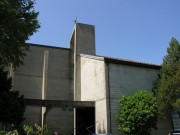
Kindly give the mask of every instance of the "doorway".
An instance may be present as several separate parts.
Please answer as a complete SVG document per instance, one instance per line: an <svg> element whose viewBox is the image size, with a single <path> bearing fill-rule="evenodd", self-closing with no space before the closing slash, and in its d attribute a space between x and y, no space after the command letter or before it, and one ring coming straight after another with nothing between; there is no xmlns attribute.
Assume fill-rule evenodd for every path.
<svg viewBox="0 0 180 135"><path fill-rule="evenodd" d="M76 135L87 135L95 133L95 108L93 107L87 107L85 108L76 108Z"/></svg>

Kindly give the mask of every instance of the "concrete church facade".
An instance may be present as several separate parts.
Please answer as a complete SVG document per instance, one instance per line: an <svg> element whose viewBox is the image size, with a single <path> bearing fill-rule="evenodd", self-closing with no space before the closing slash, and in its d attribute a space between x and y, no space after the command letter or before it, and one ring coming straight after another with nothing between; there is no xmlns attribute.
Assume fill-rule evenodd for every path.
<svg viewBox="0 0 180 135"><path fill-rule="evenodd" d="M70 48L64 48L30 44L30 50L25 58L24 65L18 68L17 68L15 72L10 68L10 74L12 77L14 89L20 91L20 93L24 95L26 99L32 99L32 101L38 99L42 101L48 100L56 104L53 104L44 106L33 104L28 105L25 112L25 119L24 124L32 124L36 123L41 124L47 123L47 124L51 131L57 131L65 135L75 134L79 135L88 131L90 132L103 133L110 133L113 135L122 135L117 129L118 123L115 116L119 113L119 99L125 95L131 95L138 90L151 90L155 79L156 79L159 72L160 66L156 65L120 59L98 56L95 51L95 27L91 25L77 23L74 28L70 42ZM169 121L166 120L158 122L158 130L152 132L153 135L167 134L171 126Z"/></svg>

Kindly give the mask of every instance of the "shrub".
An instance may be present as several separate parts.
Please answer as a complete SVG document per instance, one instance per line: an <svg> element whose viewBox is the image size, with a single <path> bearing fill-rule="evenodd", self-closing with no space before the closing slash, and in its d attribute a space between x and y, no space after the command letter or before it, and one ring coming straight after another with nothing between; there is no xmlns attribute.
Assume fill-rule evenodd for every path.
<svg viewBox="0 0 180 135"><path fill-rule="evenodd" d="M156 124L158 116L158 107L156 99L152 93L144 91L139 91L134 94L135 95L129 96L124 96L120 101L120 108L121 106L120 112L117 118L118 118L119 123L120 123L118 127L119 130L128 135L148 135L151 133L149 132L151 128L156 128Z"/></svg>

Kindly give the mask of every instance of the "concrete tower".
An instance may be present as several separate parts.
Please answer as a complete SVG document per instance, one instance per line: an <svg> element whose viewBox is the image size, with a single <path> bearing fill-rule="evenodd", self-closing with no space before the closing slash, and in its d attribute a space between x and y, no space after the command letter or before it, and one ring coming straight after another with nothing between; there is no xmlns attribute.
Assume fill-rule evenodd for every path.
<svg viewBox="0 0 180 135"><path fill-rule="evenodd" d="M72 59L71 60L72 65L74 68L74 73L72 74L74 79L73 85L74 87L73 89L74 101L81 101L81 65L80 54L84 54L95 55L95 27L92 25L83 24L79 23L75 23L74 29L72 35L70 42L71 56ZM74 109L74 135L76 135L76 109Z"/></svg>
<svg viewBox="0 0 180 135"><path fill-rule="evenodd" d="M77 101L81 101L81 74L80 69L81 71L80 62L80 54L84 54L95 55L95 27L93 25L89 25L80 23L76 23L74 27L74 28L70 42L70 48L72 52L72 62L74 66L74 100Z"/></svg>

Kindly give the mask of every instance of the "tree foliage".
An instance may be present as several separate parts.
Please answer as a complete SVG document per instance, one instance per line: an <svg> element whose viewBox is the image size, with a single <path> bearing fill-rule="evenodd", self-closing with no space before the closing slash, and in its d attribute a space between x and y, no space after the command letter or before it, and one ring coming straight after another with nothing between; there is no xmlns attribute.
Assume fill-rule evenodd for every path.
<svg viewBox="0 0 180 135"><path fill-rule="evenodd" d="M28 49L28 45L24 43L26 42L32 34L38 31L36 30L40 27L37 18L38 14L39 13L34 11L34 5L35 1L33 0L0 0L0 66L3 67L8 66L12 63L14 67L18 66L23 63L23 59L25 55L25 53Z"/></svg>
<svg viewBox="0 0 180 135"><path fill-rule="evenodd" d="M157 112L158 105L156 99L152 93L144 91L139 91L134 94L135 95L129 96L124 96L120 101L120 112L117 118L118 118L119 123L120 123L118 127L119 130L128 135L148 135L151 133L149 133L151 128L156 128L156 124L158 116L158 110Z"/></svg>
<svg viewBox="0 0 180 135"><path fill-rule="evenodd" d="M0 69L0 122L6 127L13 124L15 127L19 125L24 119L23 116L25 109L25 104L23 96L20 96L18 91L12 91L11 88L12 87L11 82L11 78L7 78L8 73L3 71L4 70Z"/></svg>
<svg viewBox="0 0 180 135"><path fill-rule="evenodd" d="M180 96L180 45L178 41L174 38L173 37L169 44L170 45L167 49L167 55L164 57L158 80L155 83L153 91L157 97L160 108L159 107L161 113L164 114L169 114L172 109L174 108L179 110L180 108L180 100L179 102Z"/></svg>

